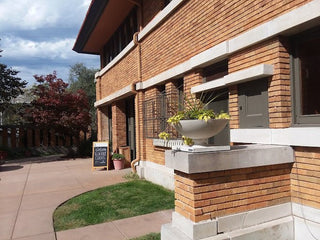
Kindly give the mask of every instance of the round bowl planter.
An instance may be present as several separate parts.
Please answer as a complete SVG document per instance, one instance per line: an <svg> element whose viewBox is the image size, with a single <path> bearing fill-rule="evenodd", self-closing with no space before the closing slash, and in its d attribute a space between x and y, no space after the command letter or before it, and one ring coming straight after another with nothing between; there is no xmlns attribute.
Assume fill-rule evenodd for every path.
<svg viewBox="0 0 320 240"><path fill-rule="evenodd" d="M207 139L218 134L219 133L224 129L229 121L229 119L209 119L208 121L202 120L182 120L177 124L173 125L178 132L184 136L190 138L194 140L198 140Z"/></svg>
<svg viewBox="0 0 320 240"><path fill-rule="evenodd" d="M116 170L120 170L124 168L124 160L122 159L113 159L114 169Z"/></svg>

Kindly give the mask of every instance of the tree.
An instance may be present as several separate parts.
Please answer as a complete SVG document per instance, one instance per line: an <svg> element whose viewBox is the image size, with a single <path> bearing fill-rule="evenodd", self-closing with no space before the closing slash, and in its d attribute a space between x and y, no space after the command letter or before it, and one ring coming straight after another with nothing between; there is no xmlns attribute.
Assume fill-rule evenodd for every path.
<svg viewBox="0 0 320 240"><path fill-rule="evenodd" d="M57 77L55 70L53 73L45 76L41 75L42 76L35 75L34 77L39 85L35 85L32 90L32 93L36 98L31 102L32 106L28 111L33 122L37 125L46 128L54 128L56 132L63 134L65 133L70 134L77 134L81 131L87 131L90 121L88 98L83 90L79 90L76 92L71 92L67 89L68 85L62 79Z"/></svg>
<svg viewBox="0 0 320 240"><path fill-rule="evenodd" d="M95 74L98 70L99 69L88 68L82 63L77 63L70 67L69 74L70 91L75 92L81 89L85 91L88 97L90 109L91 122L91 126L93 130L96 130L96 109L94 106L94 104L96 100L96 92L94 80L95 76Z"/></svg>
<svg viewBox="0 0 320 240"><path fill-rule="evenodd" d="M15 76L20 72L7 67L7 65L0 63L0 112L4 111L11 99L15 98L20 95L23 94L23 88L25 88L27 83L26 81L22 81L20 77ZM2 50L0 50L1 54Z"/></svg>

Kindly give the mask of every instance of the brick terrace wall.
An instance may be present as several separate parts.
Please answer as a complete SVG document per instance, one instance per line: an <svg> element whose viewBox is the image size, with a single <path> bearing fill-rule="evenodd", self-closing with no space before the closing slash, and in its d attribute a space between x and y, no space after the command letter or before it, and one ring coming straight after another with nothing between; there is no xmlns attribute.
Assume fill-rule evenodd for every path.
<svg viewBox="0 0 320 240"><path fill-rule="evenodd" d="M320 191L319 187L320 181L320 148L316 148L296 147L295 152L296 161L293 166L291 177L291 185L292 201L301 204L310 206L316 208L320 209Z"/></svg>
<svg viewBox="0 0 320 240"><path fill-rule="evenodd" d="M291 103L290 80L290 56L288 51L287 40L280 38L275 38L238 52L231 56L229 62L229 73L231 73L263 63L274 65L274 73L273 77L269 79L269 86L268 90L269 100L269 127L274 128L285 128L291 126ZM237 128L239 125L239 116L237 100L237 89L232 86L230 93L230 103L231 125L230 123L231 128Z"/></svg>
<svg viewBox="0 0 320 240"><path fill-rule="evenodd" d="M175 211L189 219L195 222L211 219L222 216L251 210L266 207L283 203L290 202L290 176L292 164L282 164L279 165L223 171L197 174L186 174L181 172L175 171Z"/></svg>
<svg viewBox="0 0 320 240"><path fill-rule="evenodd" d="M165 148L157 147L153 145L153 140L151 139L146 139L146 159L151 162L153 162L157 164L164 165L165 163L164 154Z"/></svg>
<svg viewBox="0 0 320 240"><path fill-rule="evenodd" d="M215 1L187 1L166 21L161 26L151 33L143 40L141 45L142 59L142 77L144 81L174 66L187 60L193 56L215 45L238 35L254 27L289 11L310 1L311 0L291 0L293 1L273 0L268 1L262 0L248 1L244 0L238 1L233 0L221 1Z"/></svg>
<svg viewBox="0 0 320 240"><path fill-rule="evenodd" d="M98 91L102 91L101 92L100 98L96 100L98 100L103 98L121 89L138 80L138 62L139 52L137 47L132 50L132 51L113 67L105 74L101 78L101 83L100 90L98 87Z"/></svg>

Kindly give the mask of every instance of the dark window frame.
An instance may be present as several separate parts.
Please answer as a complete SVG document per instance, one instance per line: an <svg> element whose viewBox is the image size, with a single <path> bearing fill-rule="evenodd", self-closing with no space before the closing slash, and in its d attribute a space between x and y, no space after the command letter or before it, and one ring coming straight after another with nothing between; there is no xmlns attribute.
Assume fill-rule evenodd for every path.
<svg viewBox="0 0 320 240"><path fill-rule="evenodd" d="M302 110L302 88L301 71L299 53L299 45L304 43L311 39L316 38L320 38L320 28L318 27L297 35L293 37L291 42L292 50L290 56L290 69L291 81L292 103L292 118L293 126L320 126L320 114L303 115Z"/></svg>
<svg viewBox="0 0 320 240"><path fill-rule="evenodd" d="M184 101L183 94L183 79L176 79L175 85L177 89L168 91L165 89L165 85L157 86L158 92L155 96L145 99L143 103L143 112L144 138L148 138L153 139L159 138L158 134L164 131L171 135L170 139L177 139L181 137L177 132L171 125L167 123L168 118L174 115L179 107L183 104L179 101Z"/></svg>
<svg viewBox="0 0 320 240"><path fill-rule="evenodd" d="M203 82L207 82L216 80L225 76L228 75L228 59L225 59L223 60L208 66L203 69L203 73L202 74L203 78Z"/></svg>
<svg viewBox="0 0 320 240"><path fill-rule="evenodd" d="M115 58L133 39L133 34L138 31L138 18L137 9L138 8L134 7L123 22L114 33L105 45L104 46L103 50L104 48L102 59L103 67L105 66Z"/></svg>

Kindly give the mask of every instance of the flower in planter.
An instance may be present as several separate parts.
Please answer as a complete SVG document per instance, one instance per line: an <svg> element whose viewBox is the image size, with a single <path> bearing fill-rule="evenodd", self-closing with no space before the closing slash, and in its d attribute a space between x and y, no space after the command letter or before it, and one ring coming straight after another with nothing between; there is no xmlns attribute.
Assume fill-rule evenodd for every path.
<svg viewBox="0 0 320 240"><path fill-rule="evenodd" d="M177 127L181 120L202 120L207 122L211 119L230 119L230 115L224 112L216 113L211 109L207 108L209 104L215 100L219 95L215 96L205 103L203 101L205 97L202 94L199 99L194 97L192 94L188 97L185 96L184 101L184 110L179 111L167 120L172 126ZM166 140L170 139L170 135L164 131L159 134L159 138ZM193 145L193 140L187 136L183 136L184 144L189 145Z"/></svg>

